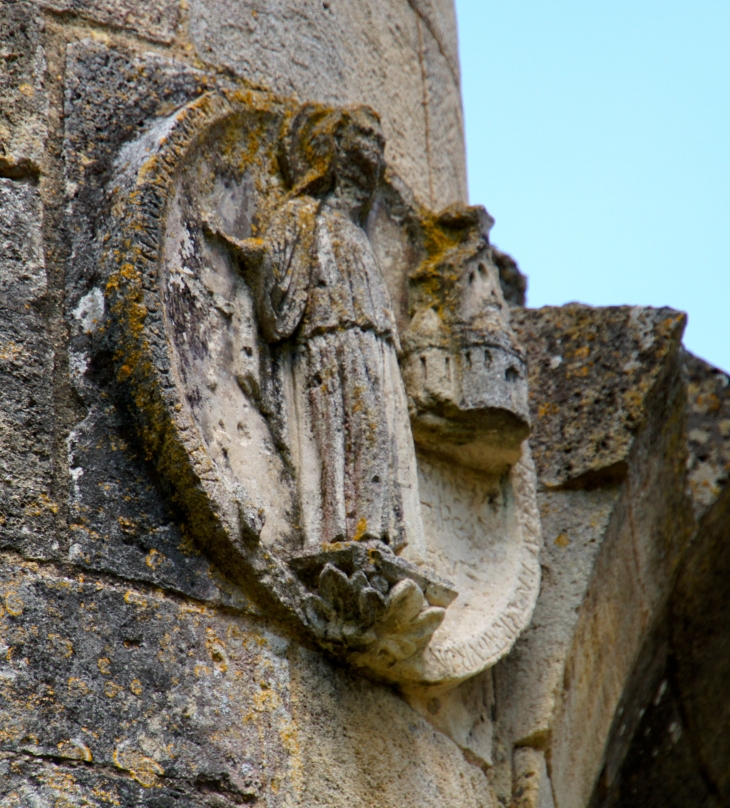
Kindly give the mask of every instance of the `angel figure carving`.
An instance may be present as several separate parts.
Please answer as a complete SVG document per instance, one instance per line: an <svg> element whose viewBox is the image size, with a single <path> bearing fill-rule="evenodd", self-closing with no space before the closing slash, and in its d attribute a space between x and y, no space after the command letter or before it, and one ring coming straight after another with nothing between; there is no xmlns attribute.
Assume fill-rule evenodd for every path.
<svg viewBox="0 0 730 808"><path fill-rule="evenodd" d="M296 475L305 547L348 541L381 541L397 553L408 543L421 545L422 530L415 455L404 386L398 363L398 335L389 293L363 225L384 171L384 139L377 114L368 107L330 108L307 103L292 120L280 144L280 163L290 191L261 228L261 238L238 240L217 231L234 252L253 292L261 336L268 343L279 401L284 401L279 417L281 436Z"/></svg>

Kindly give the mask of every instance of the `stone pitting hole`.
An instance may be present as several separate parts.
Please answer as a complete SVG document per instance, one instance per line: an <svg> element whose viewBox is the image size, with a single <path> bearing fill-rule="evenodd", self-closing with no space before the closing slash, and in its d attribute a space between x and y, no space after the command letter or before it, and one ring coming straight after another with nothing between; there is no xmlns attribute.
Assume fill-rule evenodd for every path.
<svg viewBox="0 0 730 808"><path fill-rule="evenodd" d="M505 379L509 382L515 382L520 378L520 374L517 368L510 366L505 373Z"/></svg>

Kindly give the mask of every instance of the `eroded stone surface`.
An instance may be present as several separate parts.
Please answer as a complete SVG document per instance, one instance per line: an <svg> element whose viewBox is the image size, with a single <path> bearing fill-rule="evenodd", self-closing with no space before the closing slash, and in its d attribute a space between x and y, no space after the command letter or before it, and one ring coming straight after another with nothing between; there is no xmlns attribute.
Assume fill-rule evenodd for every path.
<svg viewBox="0 0 730 808"><path fill-rule="evenodd" d="M528 747L518 747L514 753L514 788L512 804L513 808L555 808L544 752Z"/></svg>
<svg viewBox="0 0 730 808"><path fill-rule="evenodd" d="M43 23L35 5L24 2L3 2L0 12L0 171L14 173L28 171L37 172L42 161L47 134L48 103L45 90L45 78L46 64L42 40Z"/></svg>
<svg viewBox="0 0 730 808"><path fill-rule="evenodd" d="M67 46L66 83L64 105L64 164L67 200L67 214L71 223L72 257L67 275L67 311L70 316L77 309L82 298L92 291L97 271L98 257L94 241L109 204L104 187L111 177L112 165L124 143L135 138L158 117L166 116L205 90L206 77L180 62L149 54L132 53L91 40L81 40ZM72 337L79 337L71 344L74 352L88 349L88 337L83 340L83 334L93 333L92 321L85 327L76 317L68 316L73 326Z"/></svg>
<svg viewBox="0 0 730 808"><path fill-rule="evenodd" d="M237 609L252 610L253 606L240 589L232 586L201 553L185 530L181 515L163 499L150 463L146 461L131 430L116 407L107 401L91 409L86 418L73 429L68 439L69 453L68 458L71 481L69 507L71 537L68 549L68 560L78 567L112 574L130 581L143 581L199 600L221 602Z"/></svg>
<svg viewBox="0 0 730 808"><path fill-rule="evenodd" d="M724 805L730 800L730 741L725 730L730 718L730 705L724 685L730 675L730 632L728 628L726 582L730 573L730 530L730 487L726 483L721 494L699 522L697 533L688 552L688 557L679 575L672 600L670 632L674 664L672 669L674 690L684 720L682 725L689 736L689 744L697 759L699 768L708 783L708 789Z"/></svg>
<svg viewBox="0 0 730 808"><path fill-rule="evenodd" d="M688 479L695 505L695 512L698 520L704 515L727 485L730 474L730 380L727 374L687 352L685 360L688 374L688 415L687 434L689 450Z"/></svg>
<svg viewBox="0 0 730 808"><path fill-rule="evenodd" d="M496 808L486 777L480 769L466 762L455 743L436 730L394 694L384 691L346 673L333 671L326 659L298 648L292 661L292 698L296 707L294 715L300 734L302 788L307 797L304 804L329 808L349 807L370 808L375 798L382 807L456 805L468 808Z"/></svg>
<svg viewBox="0 0 730 808"><path fill-rule="evenodd" d="M573 304L562 307L533 310L513 309L513 327L527 350L530 373L530 399L535 429L531 444L541 481L546 486L592 487L625 479L627 458L636 432L647 419L647 395L660 379L672 351L676 351L685 320L684 314L668 309L652 309L626 306L598 309Z"/></svg>
<svg viewBox="0 0 730 808"><path fill-rule="evenodd" d="M0 719L0 794L6 806L25 806L34 796L61 797L95 806L114 796L123 805L187 805L217 808L234 804L325 806L371 805L374 792L382 806L464 805L482 808L492 805L485 774L465 761L455 744L430 726L392 692L332 666L319 655L288 644L286 639L249 620L152 592L56 575L35 565L11 565L5 557L1 592L0 641L4 650L0 684L4 706Z"/></svg>
<svg viewBox="0 0 730 808"><path fill-rule="evenodd" d="M438 209L456 201L465 201L466 186L458 75L455 71L455 27L451 2L423 3L420 16L406 1L383 3L340 0L294 6L282 0L261 0L244 6L231 0L194 0L190 4L190 34L201 58L209 64L225 66L258 85L285 95L332 104L366 103L381 113L388 147L387 157L425 204ZM446 57L436 43L432 29L448 47Z"/></svg>
<svg viewBox="0 0 730 808"><path fill-rule="evenodd" d="M39 0L39 5L52 11L70 13L92 21L119 28L130 30L148 39L166 43L173 42L180 17L180 0L153 0L140 4L130 0L64 0Z"/></svg>
<svg viewBox="0 0 730 808"><path fill-rule="evenodd" d="M1 635L3 657L0 744L5 752L88 763L122 772L147 789L174 788L177 781L228 788L241 799L260 799L267 805L283 805L294 786L291 768L296 766L296 752L288 738L292 737L286 641L236 617L222 615L189 602L176 602L162 596L73 578L57 577L33 565L11 565L6 557L3 564Z"/></svg>
<svg viewBox="0 0 730 808"><path fill-rule="evenodd" d="M513 310L513 322L530 358L531 404L535 446L541 478L540 508L545 532L542 585L532 624L517 643L513 653L494 670L498 721L495 737L538 748L550 743L550 776L558 806L585 806L603 764L604 747L623 688L630 675L645 634L665 604L675 569L693 527L684 488L685 392L680 344L682 318L668 310L592 309L571 305L559 309ZM634 346L633 360L621 365L615 347L622 340Z"/></svg>
<svg viewBox="0 0 730 808"><path fill-rule="evenodd" d="M538 495L544 540L541 556L541 588L532 620L518 641L509 657L495 667L494 673L500 708L500 721L509 737L519 744L531 743L541 745L548 736L562 687L565 662L570 651L579 612L592 576L595 562L619 495L615 487L591 492L578 491L542 492Z"/></svg>
<svg viewBox="0 0 730 808"><path fill-rule="evenodd" d="M45 317L47 301L47 281L41 233L42 219L41 203L37 187L29 183L0 178L0 377L0 479L0 544L34 557L50 557L59 547L55 534L55 515L58 510L52 487L54 423L53 390L53 352Z"/></svg>

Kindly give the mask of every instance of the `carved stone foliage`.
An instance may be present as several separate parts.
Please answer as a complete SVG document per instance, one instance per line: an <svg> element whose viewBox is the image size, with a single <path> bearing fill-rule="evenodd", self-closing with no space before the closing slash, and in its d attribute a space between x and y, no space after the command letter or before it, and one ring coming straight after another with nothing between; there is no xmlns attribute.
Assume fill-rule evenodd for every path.
<svg viewBox="0 0 730 808"><path fill-rule="evenodd" d="M99 347L114 355L116 394L126 403L147 453L197 541L225 573L270 606L270 613L376 676L417 686L458 682L486 668L507 652L529 619L539 585L539 520L535 505L535 476L525 440L529 432L524 355L513 337L488 234L490 219L483 209L456 206L437 216L422 208L385 164L378 116L367 108L300 107L266 94L225 89L208 92L156 125L120 153L110 191L113 215L99 245L108 320Z"/></svg>

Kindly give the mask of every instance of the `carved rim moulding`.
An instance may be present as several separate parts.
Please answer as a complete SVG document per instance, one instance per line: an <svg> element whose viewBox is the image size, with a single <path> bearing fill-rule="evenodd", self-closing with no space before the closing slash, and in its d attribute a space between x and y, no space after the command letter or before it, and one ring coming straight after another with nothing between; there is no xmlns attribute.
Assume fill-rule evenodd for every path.
<svg viewBox="0 0 730 808"><path fill-rule="evenodd" d="M456 684L504 657L531 617L539 587L540 526L535 494L535 473L529 453L524 357L512 334L487 238L489 223L480 209L456 207L437 216L421 207L396 175L377 164L381 144L376 115L360 107L344 113L313 105L303 108L262 93L221 90L206 93L122 148L110 188L112 214L100 242L107 312L102 346L114 355L117 393L135 420L145 450L201 547L225 573L256 595L280 619L293 623L326 648L378 677L412 685ZM341 318L330 331L318 325L312 302L323 283L313 278L337 266L363 273L362 288L349 281L348 299L385 300L351 327ZM347 512L335 528L337 504L326 504L327 464L343 462L345 487L355 485L368 518ZM381 430L361 475L353 484L347 452L329 448L344 428L347 444L374 430ZM310 419L296 421L302 390L314 378L326 394L320 407L308 386ZM347 402L348 390L359 391L356 360L371 383L372 403ZM316 421L332 418L332 392L344 400L343 426L322 432ZM320 188L329 169L348 190L339 201ZM300 324L285 334L287 319L301 302ZM351 424L364 405L369 417L359 434ZM327 371L333 367L346 380L326 389ZM299 157L310 164L297 167L292 131L300 138ZM394 485L383 485L379 468L391 469ZM341 154L361 167L351 173ZM371 196L357 194L371 181ZM370 513L384 514L375 528ZM361 203L362 218L349 214Z"/></svg>

